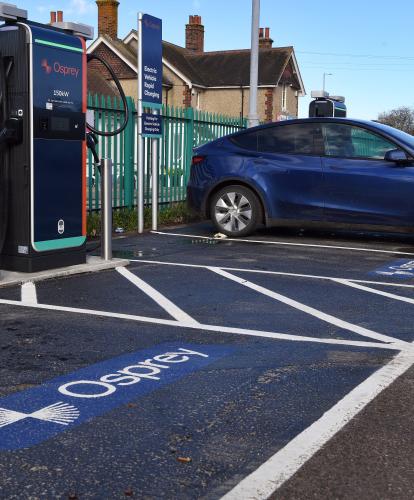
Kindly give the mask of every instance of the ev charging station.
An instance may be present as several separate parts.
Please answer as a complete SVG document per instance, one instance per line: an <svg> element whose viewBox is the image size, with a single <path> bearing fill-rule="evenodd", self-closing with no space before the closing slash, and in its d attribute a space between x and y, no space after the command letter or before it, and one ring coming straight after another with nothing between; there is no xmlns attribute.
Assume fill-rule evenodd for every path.
<svg viewBox="0 0 414 500"><path fill-rule="evenodd" d="M92 151L95 164L100 169L101 162L96 152L96 135L116 135L126 127L127 121L116 131L109 133L101 132L86 124L87 90L87 61L96 58L112 73L126 110L127 105L124 93L111 67L96 55L86 56L86 39L93 39L93 28L85 25L65 22L43 25L28 20L26 11L9 4L0 3L0 19L5 21L0 30L0 269L24 272L31 272L86 263L86 159L87 145Z"/></svg>
<svg viewBox="0 0 414 500"><path fill-rule="evenodd" d="M332 96L324 90L320 91L312 91L311 94L312 100L309 105L309 117L341 117L345 118L347 115L347 109L345 103L345 97L341 96Z"/></svg>

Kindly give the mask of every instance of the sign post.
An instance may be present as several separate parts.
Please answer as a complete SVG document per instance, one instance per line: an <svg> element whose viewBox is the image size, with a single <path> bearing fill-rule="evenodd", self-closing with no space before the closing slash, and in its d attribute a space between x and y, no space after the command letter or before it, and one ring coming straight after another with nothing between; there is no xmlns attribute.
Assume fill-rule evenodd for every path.
<svg viewBox="0 0 414 500"><path fill-rule="evenodd" d="M138 17L138 130L137 138L138 164L137 202L138 233L143 233L144 225L144 138L151 139L152 167L152 209L153 219L152 228L157 230L158 202L158 141L162 136L162 118L157 111L162 108L162 20L149 15L140 13Z"/></svg>
<svg viewBox="0 0 414 500"><path fill-rule="evenodd" d="M252 0L252 21L251 44L250 75L249 106L248 127L253 127L259 125L259 117L257 111L258 72L259 60L259 34L260 0Z"/></svg>

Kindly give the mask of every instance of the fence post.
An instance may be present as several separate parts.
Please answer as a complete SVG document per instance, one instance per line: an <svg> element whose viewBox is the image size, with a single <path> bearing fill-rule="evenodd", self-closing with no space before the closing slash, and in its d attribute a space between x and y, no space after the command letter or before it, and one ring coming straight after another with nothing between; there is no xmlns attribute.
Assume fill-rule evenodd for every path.
<svg viewBox="0 0 414 500"><path fill-rule="evenodd" d="M186 146L185 163L184 184L186 187L188 180L191 166L192 152L194 145L194 108L185 108L185 136L184 143Z"/></svg>
<svg viewBox="0 0 414 500"><path fill-rule="evenodd" d="M134 156L135 145L134 132L135 128L134 117L135 107L133 99L131 97L127 97L128 107L128 124L124 133L124 178L125 200L125 204L128 208L132 208L134 200Z"/></svg>

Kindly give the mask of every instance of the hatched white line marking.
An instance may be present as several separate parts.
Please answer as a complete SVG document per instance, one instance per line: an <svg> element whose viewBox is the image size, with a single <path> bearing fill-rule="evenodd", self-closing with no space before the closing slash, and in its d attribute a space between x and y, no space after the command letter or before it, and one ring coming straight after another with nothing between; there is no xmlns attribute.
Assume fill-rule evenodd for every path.
<svg viewBox="0 0 414 500"><path fill-rule="evenodd" d="M21 289L21 298L22 302L29 304L37 304L37 296L36 287L35 283L31 282L27 282L22 284Z"/></svg>
<svg viewBox="0 0 414 500"><path fill-rule="evenodd" d="M402 296L387 292L375 289L355 283L353 283L347 280L341 279L334 279L335 282L357 289L392 299L412 304L414 304L414 299Z"/></svg>
<svg viewBox="0 0 414 500"><path fill-rule="evenodd" d="M226 238L221 241L230 241L237 242L273 245L306 247L321 248L355 251L390 254L403 255L409 255L413 257L414 253L379 249L373 249L361 247L351 247L332 245L311 244L303 243L283 242L277 241L255 240L236 238ZM156 231L151 231L151 233L155 234L189 238L214 240L213 237L166 232Z"/></svg>
<svg viewBox="0 0 414 500"><path fill-rule="evenodd" d="M26 304L22 302L0 299L0 304L10 305L20 307L26 307L52 311L64 312L102 317L121 319L125 320L169 326L218 333L226 333L247 336L267 338L279 340L337 345L393 350L401 351L406 349L407 343L391 343L391 344L375 342L344 340L340 339L309 337L297 335L238 328L212 325L188 323L184 323L173 320L169 320L103 311L94 310L44 304Z"/></svg>
<svg viewBox="0 0 414 500"><path fill-rule="evenodd" d="M347 281L351 281L357 283L391 286L393 287L414 288L414 285L398 283L361 280L350 278L340 278L328 276L311 275L305 274L263 270L226 267L220 266L220 269L232 272L243 272L263 274L282 276L299 277L304 278L324 280L332 280L343 279ZM152 264L185 267L207 269L212 266L208 265L189 264L169 262L139 259L128 259L132 262Z"/></svg>
<svg viewBox="0 0 414 500"><path fill-rule="evenodd" d="M153 300L169 314L178 321L194 325L198 325L199 323L154 288L143 280L124 267L119 267L115 270L127 279Z"/></svg>
<svg viewBox="0 0 414 500"><path fill-rule="evenodd" d="M217 274L253 290L301 311L333 325L360 335L374 339L383 342L387 342L408 345L408 343L400 340L365 328L340 319L294 300L286 296L280 294L227 272L219 268L213 267L209 267L209 269Z"/></svg>
<svg viewBox="0 0 414 500"><path fill-rule="evenodd" d="M291 477L320 449L357 414L385 389L414 364L414 355L412 351L398 354L395 358L386 365L378 370L349 393L329 410L318 420L302 432L257 469L243 480L222 498L222 500L258 499L266 499Z"/></svg>

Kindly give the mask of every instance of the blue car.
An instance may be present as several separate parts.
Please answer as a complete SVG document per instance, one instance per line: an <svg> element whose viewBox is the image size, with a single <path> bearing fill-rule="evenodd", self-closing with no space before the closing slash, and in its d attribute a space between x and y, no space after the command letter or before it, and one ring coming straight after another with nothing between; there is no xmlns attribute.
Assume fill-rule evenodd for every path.
<svg viewBox="0 0 414 500"><path fill-rule="evenodd" d="M267 226L302 225L332 226L339 228L409 232L414 231L414 137L391 127L374 122L339 118L311 118L272 123L241 131L195 148L187 191L189 204L214 222L218 231L232 237L245 236L252 233L260 223Z"/></svg>

